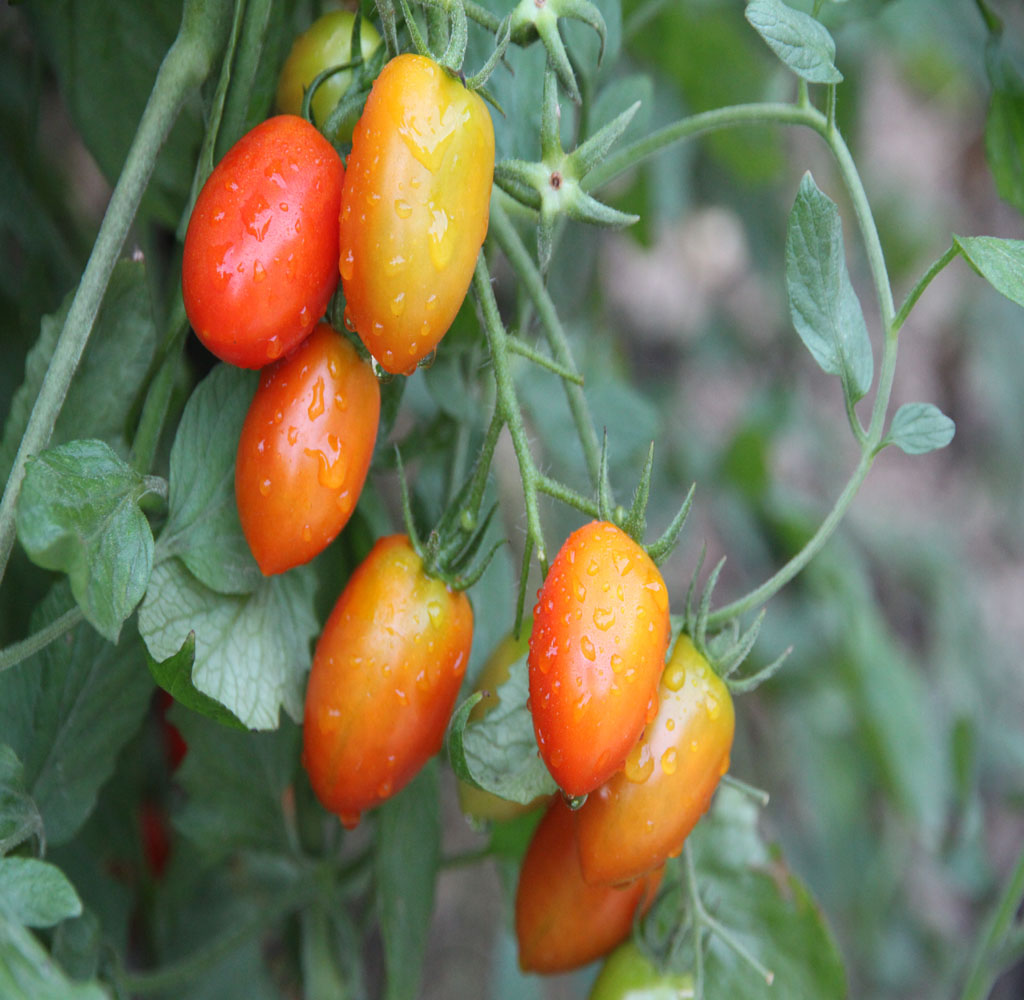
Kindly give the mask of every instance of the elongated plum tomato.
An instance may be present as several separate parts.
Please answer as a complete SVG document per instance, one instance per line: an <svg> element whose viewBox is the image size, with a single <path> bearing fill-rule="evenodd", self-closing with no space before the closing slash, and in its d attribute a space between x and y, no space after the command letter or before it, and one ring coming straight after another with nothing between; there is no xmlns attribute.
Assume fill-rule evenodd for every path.
<svg viewBox="0 0 1024 1000"><path fill-rule="evenodd" d="M292 353L264 369L241 431L235 467L235 492L242 527L251 550L264 575L275 574L309 561L333 540L349 520L364 484L374 450L380 411L380 387L368 363L361 359L352 344L323 322Z"/></svg>
<svg viewBox="0 0 1024 1000"><path fill-rule="evenodd" d="M589 796L577 815L581 869L588 883L611 884L633 879L679 853L684 841L708 807L714 790L728 767L734 732L734 708L728 688L684 633L679 638L659 684L659 707L657 717L647 726L639 743L630 751L624 769Z"/></svg>
<svg viewBox="0 0 1024 1000"><path fill-rule="evenodd" d="M563 543L538 594L529 651L530 706L540 754L555 780L571 796L592 792L624 765L628 753L657 709L657 687L669 639L669 602L664 579L646 552L619 528L608 522L592 522L577 530Z"/></svg>
<svg viewBox="0 0 1024 1000"><path fill-rule="evenodd" d="M687 973L661 972L631 939L616 948L605 961L591 990L588 1000L691 1000L695 996L693 977Z"/></svg>
<svg viewBox="0 0 1024 1000"><path fill-rule="evenodd" d="M497 689L508 680L512 669L525 669L524 661L528 647L528 637L525 631L518 639L513 635L507 636L497 647L488 660L477 679L474 690L482 693L483 697L471 711L468 720L470 724L481 721L498 704ZM526 805L508 800L488 791L473 786L459 779L457 787L460 807L465 814L477 820L492 821L507 821L539 807L545 798L539 797Z"/></svg>
<svg viewBox="0 0 1024 1000"><path fill-rule="evenodd" d="M449 328L466 295L488 224L494 160L494 129L484 101L430 59L406 53L388 62L375 82L354 133L341 209L339 267L345 296L347 321L384 369L393 373L408 373L434 348Z"/></svg>
<svg viewBox="0 0 1024 1000"><path fill-rule="evenodd" d="M520 965L523 970L541 973L565 972L580 967L604 955L629 935L637 908L646 909L653 900L662 874L660 870L622 887L591 886L584 882L579 864L574 816L560 795L552 801L533 836L522 863L515 901L515 923Z"/></svg>
<svg viewBox="0 0 1024 1000"><path fill-rule="evenodd" d="M198 337L219 359L244 368L261 368L280 357L306 338L322 315L337 284L337 224L344 173L342 161L330 143L309 123L293 115L281 115L266 120L241 138L216 166L198 196L186 234L182 267L182 287L187 316Z"/></svg>
<svg viewBox="0 0 1024 1000"><path fill-rule="evenodd" d="M426 575L421 560L404 534L381 538L353 574L334 607L316 647L306 695L303 762L320 802L349 828L357 825L362 811L378 805L407 784L429 758L439 750L469 658L474 618L467 596Z"/></svg>
<svg viewBox="0 0 1024 1000"><path fill-rule="evenodd" d="M323 70L350 63L355 14L347 10L331 10L319 17L294 42L280 73L276 95L277 110L284 113L300 114L305 92ZM352 70L342 70L331 75L319 85L310 102L314 119L322 128L330 114L347 90L352 80ZM380 35L368 20L362 19L360 27L360 51L363 61L368 60L381 43ZM339 132L332 137L340 141L348 141L352 136Z"/></svg>

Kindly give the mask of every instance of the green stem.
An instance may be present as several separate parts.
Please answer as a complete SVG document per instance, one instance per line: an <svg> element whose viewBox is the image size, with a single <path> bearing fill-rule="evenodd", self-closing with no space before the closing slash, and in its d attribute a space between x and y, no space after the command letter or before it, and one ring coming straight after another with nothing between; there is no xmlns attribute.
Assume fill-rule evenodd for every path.
<svg viewBox="0 0 1024 1000"><path fill-rule="evenodd" d="M577 509L589 516L596 519L600 517L599 505L592 500L563 484L543 474L539 474L536 481L536 486L538 490L558 500L567 505Z"/></svg>
<svg viewBox="0 0 1024 1000"><path fill-rule="evenodd" d="M520 408L517 401L510 367L506 333L500 317L483 252L478 257L474 280L474 287L481 309L483 324L493 365L497 397L496 403L503 421L508 426L519 465L524 493L528 532L536 549L539 562L546 572L546 548L540 521L535 482L538 474L533 461Z"/></svg>
<svg viewBox="0 0 1024 1000"><path fill-rule="evenodd" d="M182 987L197 980L251 938L258 936L316 896L318 889L313 881L304 879L286 890L268 898L249 918L238 922L230 929L184 958L148 972L124 973L120 976L120 985L126 993L146 995L174 990L180 992Z"/></svg>
<svg viewBox="0 0 1024 1000"><path fill-rule="evenodd" d="M498 198L493 198L491 209L491 232L517 274L535 307L556 364L579 378L567 337L545 283L531 256ZM600 484L601 447L580 381L563 379L563 384L572 416L580 439L588 472L596 491Z"/></svg>
<svg viewBox="0 0 1024 1000"><path fill-rule="evenodd" d="M0 674L24 661L63 635L82 621L84 617L79 607L76 606L70 609L39 631L18 642L12 644L0 651Z"/></svg>
<svg viewBox="0 0 1024 1000"><path fill-rule="evenodd" d="M998 958L1008 958L1003 949L1007 939L1016 933L1016 944L1020 945L1020 927L1015 928L1016 915L1024 897L1024 850L1017 861L1007 886L998 900L972 953L967 980L961 995L961 1000L983 1000L988 997L999 974L1005 966Z"/></svg>
<svg viewBox="0 0 1024 1000"><path fill-rule="evenodd" d="M914 306L935 277L958 255L960 251L958 246L954 244L936 261L932 265L911 291L893 321L893 326L896 331L901 329Z"/></svg>
<svg viewBox="0 0 1024 1000"><path fill-rule="evenodd" d="M99 233L57 342L56 348L31 414L0 503L0 577L1 581L14 543L16 505L28 460L46 447L73 376L85 348L111 276L155 164L157 156L187 97L200 85L209 72L227 24L227 0L190 0L185 6L178 35L165 56L100 227Z"/></svg>

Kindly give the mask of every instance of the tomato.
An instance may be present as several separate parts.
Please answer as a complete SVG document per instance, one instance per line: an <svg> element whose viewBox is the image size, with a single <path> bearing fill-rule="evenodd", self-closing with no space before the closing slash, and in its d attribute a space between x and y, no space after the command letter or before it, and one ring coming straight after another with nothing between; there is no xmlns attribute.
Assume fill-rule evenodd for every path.
<svg viewBox="0 0 1024 1000"><path fill-rule="evenodd" d="M307 30L297 37L281 70L276 95L276 107L281 112L300 115L304 95L313 80L323 71L331 67L349 63L351 56L351 44L355 15L349 10L333 10L324 14L313 22ZM321 126L348 89L352 78L351 70L344 70L330 76L319 86L310 103L314 119ZM381 43L380 35L368 20L363 18L360 29L360 51L364 61L368 60ZM333 138L345 142L352 137L337 133Z"/></svg>
<svg viewBox="0 0 1024 1000"><path fill-rule="evenodd" d="M384 801L410 781L428 759L439 750L469 658L474 618L467 596L426 575L421 560L404 534L381 538L353 574L332 611L316 647L306 695L303 762L319 800L348 827L357 825L361 812Z"/></svg>
<svg viewBox="0 0 1024 1000"><path fill-rule="evenodd" d="M625 764L626 756L657 709L656 691L669 639L669 602L664 579L646 552L617 526L607 522L591 522L570 535L557 555L538 594L529 653L530 706L539 750L552 776L567 793L575 796L592 792Z"/></svg>
<svg viewBox="0 0 1024 1000"><path fill-rule="evenodd" d="M727 687L695 647L685 633L679 639L660 681L658 716L646 727L641 740L629 753L624 769L589 796L577 815L581 867L588 883L609 884L632 879L662 864L667 857L677 855L686 837L707 809L713 793L728 766L734 731L734 707Z"/></svg>
<svg viewBox="0 0 1024 1000"><path fill-rule="evenodd" d="M522 668L528 645L528 634L525 629L519 638L509 635L499 644L485 665L477 679L474 690L482 693L484 698L472 708L468 720L470 724L480 721L498 704L497 689L508 680L513 665ZM537 807L545 800L542 796L527 805L503 799L499 796L459 780L457 788L460 806L464 813L478 820L495 821L505 821L513 819Z"/></svg>
<svg viewBox="0 0 1024 1000"><path fill-rule="evenodd" d="M171 830L168 816L165 809L154 800L144 799L138 807L139 832L143 858L149 874L157 881L162 879L172 853Z"/></svg>
<svg viewBox="0 0 1024 1000"><path fill-rule="evenodd" d="M653 900L661 877L660 871L621 887L591 886L584 882L579 864L574 816L560 795L552 802L533 835L521 867L515 902L515 926L519 949L519 963L524 971L547 973L569 971L604 955L629 935L637 908L646 909Z"/></svg>
<svg viewBox="0 0 1024 1000"><path fill-rule="evenodd" d="M695 995L692 975L682 973L662 973L631 939L621 945L605 960L589 995L589 1000L691 1000Z"/></svg>
<svg viewBox="0 0 1024 1000"><path fill-rule="evenodd" d="M167 711L174 703L174 699L171 694L161 688L157 688L156 692L157 700L157 707L160 720L164 747L164 755L169 769L172 773L177 770L187 753L187 745L178 728L166 718Z"/></svg>
<svg viewBox="0 0 1024 1000"><path fill-rule="evenodd" d="M355 508L371 462L379 422L380 388L370 366L360 358L354 346L324 322L289 355L264 369L241 431L235 469L235 492L242 528L262 573L270 576L309 561L327 546L343 528Z"/></svg>
<svg viewBox="0 0 1024 1000"><path fill-rule="evenodd" d="M263 122L240 139L217 165L199 193L186 234L182 267L182 287L187 316L198 337L216 357L242 368L260 368L285 354L305 338L323 314L337 283L337 224L344 173L342 162L331 144L307 121L292 115L280 115Z"/></svg>
<svg viewBox="0 0 1024 1000"><path fill-rule="evenodd" d="M466 295L487 229L494 160L494 136L491 118L482 99L429 59L406 53L388 62L375 82L353 136L340 221L340 272L347 305L346 318L384 369L393 373L408 373L434 349L451 324Z"/></svg>

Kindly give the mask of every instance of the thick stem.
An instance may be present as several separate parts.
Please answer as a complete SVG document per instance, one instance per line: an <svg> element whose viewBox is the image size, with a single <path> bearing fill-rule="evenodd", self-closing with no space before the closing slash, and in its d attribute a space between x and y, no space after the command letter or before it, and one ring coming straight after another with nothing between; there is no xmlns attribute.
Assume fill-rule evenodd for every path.
<svg viewBox="0 0 1024 1000"><path fill-rule="evenodd" d="M180 31L162 63L119 178L113 192L86 268L69 310L53 356L31 414L0 503L0 581L6 568L15 537L15 510L28 460L46 447L73 376L89 338L113 270L149 180L160 150L186 99L207 76L227 23L228 0L193 0L185 5Z"/></svg>

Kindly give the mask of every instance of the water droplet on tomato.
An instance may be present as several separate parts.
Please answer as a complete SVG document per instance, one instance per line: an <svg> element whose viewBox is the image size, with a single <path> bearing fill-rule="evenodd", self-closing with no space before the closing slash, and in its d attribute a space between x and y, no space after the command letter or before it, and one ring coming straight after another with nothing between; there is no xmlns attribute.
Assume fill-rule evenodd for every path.
<svg viewBox="0 0 1024 1000"><path fill-rule="evenodd" d="M663 681L668 688L673 691L679 691L684 685L686 678L686 671L683 665L671 661L663 673Z"/></svg>
<svg viewBox="0 0 1024 1000"><path fill-rule="evenodd" d="M409 202L403 199L396 199L394 203L394 209L397 216L401 219L406 219L410 217L413 211L412 206Z"/></svg>
<svg viewBox="0 0 1024 1000"><path fill-rule="evenodd" d="M406 257L401 254L396 254L386 261L385 266L385 273L389 276L394 276L405 270L408 263Z"/></svg>
<svg viewBox="0 0 1024 1000"><path fill-rule="evenodd" d="M357 329L355 321L351 314L351 313L347 306L343 314L343 323L347 330L354 333Z"/></svg>
<svg viewBox="0 0 1024 1000"><path fill-rule="evenodd" d="M308 543L312 540L312 530L311 526L307 522L304 526L302 530L302 540Z"/></svg>
<svg viewBox="0 0 1024 1000"><path fill-rule="evenodd" d="M661 755L661 765L665 774L670 776L675 773L677 766L677 752L674 747L670 747Z"/></svg>
<svg viewBox="0 0 1024 1000"><path fill-rule="evenodd" d="M342 252L339 259L339 270L341 278L346 282L352 279L354 271L354 254L352 248L348 247Z"/></svg>
<svg viewBox="0 0 1024 1000"><path fill-rule="evenodd" d="M259 490L262 496L266 496L270 493L272 484L270 478L264 478L259 485Z"/></svg>
<svg viewBox="0 0 1024 1000"><path fill-rule="evenodd" d="M596 657L596 651L593 643L589 636L583 635L580 640L580 649L585 658L593 662Z"/></svg>
<svg viewBox="0 0 1024 1000"><path fill-rule="evenodd" d="M606 607L597 607L593 614L594 625L603 631L606 631L614 625L616 618L614 610Z"/></svg>
<svg viewBox="0 0 1024 1000"><path fill-rule="evenodd" d="M358 826L361 815L359 811L349 811L343 810L338 813L339 820L344 828L348 830L353 830Z"/></svg>
<svg viewBox="0 0 1024 1000"><path fill-rule="evenodd" d="M425 306L428 311L433 311L438 306L438 296L432 293L425 301Z"/></svg>
<svg viewBox="0 0 1024 1000"><path fill-rule="evenodd" d="M314 421L325 412L324 392L325 388L324 380L322 376L318 376L312 388L312 398L307 410L310 421Z"/></svg>
<svg viewBox="0 0 1024 1000"><path fill-rule="evenodd" d="M641 741L635 745L628 754L624 768L625 777L631 782L637 784L646 781L653 771L654 762L649 743Z"/></svg>
<svg viewBox="0 0 1024 1000"><path fill-rule="evenodd" d="M395 689L395 693L397 697L400 704L404 706L408 704L409 699L407 693L403 690L396 687Z"/></svg>
<svg viewBox="0 0 1024 1000"><path fill-rule="evenodd" d="M659 705L659 701L657 693L656 691L651 697L648 703L645 719L646 724L651 723L657 717Z"/></svg>
<svg viewBox="0 0 1024 1000"><path fill-rule="evenodd" d="M617 673L621 672L624 663L623 658L620 654L616 653L610 657L610 662L613 672Z"/></svg>
<svg viewBox="0 0 1024 1000"><path fill-rule="evenodd" d="M287 433L287 440L289 445L293 446L297 443L298 437L298 428L295 426L289 426Z"/></svg>
<svg viewBox="0 0 1024 1000"><path fill-rule="evenodd" d="M393 316L397 317L401 316L405 308L405 292L401 292L392 299L390 306L390 310Z"/></svg>

